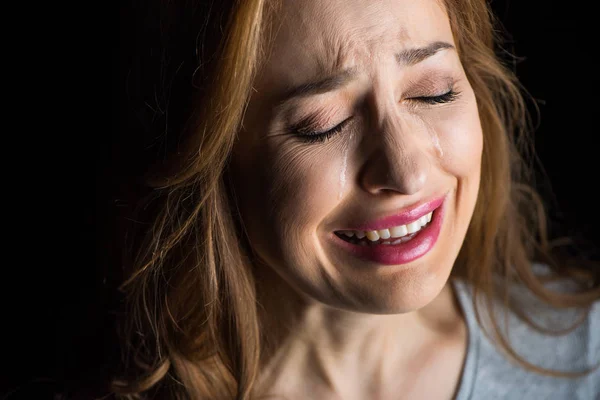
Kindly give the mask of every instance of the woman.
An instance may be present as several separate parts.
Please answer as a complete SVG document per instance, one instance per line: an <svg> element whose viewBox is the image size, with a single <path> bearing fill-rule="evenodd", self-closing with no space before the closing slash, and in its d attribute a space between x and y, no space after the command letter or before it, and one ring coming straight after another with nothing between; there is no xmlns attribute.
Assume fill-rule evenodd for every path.
<svg viewBox="0 0 600 400"><path fill-rule="evenodd" d="M128 399L142 394L164 398L220 399L237 398L336 399L597 398L600 394L598 365L600 358L600 281L589 273L558 262L551 255L536 194L529 188L516 145L522 142L524 106L515 80L494 55L493 23L484 0L291 1L246 0L168 9L160 26L174 43L200 50L194 93L173 95L175 119L186 123L164 163L151 172L152 201L142 207L150 225L141 225L136 255L123 287L129 309L123 320L126 362L122 376L114 381L113 390ZM184 66L177 78L187 80L186 66L165 57L164 65Z"/></svg>

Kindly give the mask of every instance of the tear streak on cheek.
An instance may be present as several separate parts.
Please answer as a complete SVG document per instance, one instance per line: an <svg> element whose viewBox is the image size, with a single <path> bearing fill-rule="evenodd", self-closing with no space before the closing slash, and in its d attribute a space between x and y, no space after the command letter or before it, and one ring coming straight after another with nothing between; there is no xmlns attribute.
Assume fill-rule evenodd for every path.
<svg viewBox="0 0 600 400"><path fill-rule="evenodd" d="M444 153L442 148L440 144L439 138L436 132L432 130L430 130L430 133L432 137L433 144L437 151L440 158L444 156Z"/></svg>
<svg viewBox="0 0 600 400"><path fill-rule="evenodd" d="M445 155L442 147L440 143L439 137L436 129L432 125L429 121L420 118L416 119L419 121L428 133L433 145L437 152L439 158L441 158Z"/></svg>
<svg viewBox="0 0 600 400"><path fill-rule="evenodd" d="M348 159L348 154L350 146L348 142L352 142L353 136L353 132L351 132L349 139L344 145L342 163L341 170L340 168L339 182L340 190L339 188L338 200L341 200L344 194L345 190Z"/></svg>

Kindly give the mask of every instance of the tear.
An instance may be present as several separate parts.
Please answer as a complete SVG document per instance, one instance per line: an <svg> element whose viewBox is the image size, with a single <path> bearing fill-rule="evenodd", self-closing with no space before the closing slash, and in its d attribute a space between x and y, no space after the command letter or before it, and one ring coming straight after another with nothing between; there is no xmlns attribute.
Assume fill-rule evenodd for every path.
<svg viewBox="0 0 600 400"><path fill-rule="evenodd" d="M444 153L440 143L440 141L436 131L431 125L429 122L420 118L416 120L425 128L425 129L431 138L433 145L437 152L440 158L444 156Z"/></svg>
<svg viewBox="0 0 600 400"><path fill-rule="evenodd" d="M439 157L443 157L444 153L443 154L443 150L440 144L439 138L436 132L435 131L431 132L431 133L434 146L438 152L439 156Z"/></svg>
<svg viewBox="0 0 600 400"><path fill-rule="evenodd" d="M347 177L346 178L347 172L348 156L350 145L351 140L352 142L353 136L353 132L351 132L348 140L344 143L343 154L342 165L340 170L339 181L339 189L338 200L341 200L344 195Z"/></svg>

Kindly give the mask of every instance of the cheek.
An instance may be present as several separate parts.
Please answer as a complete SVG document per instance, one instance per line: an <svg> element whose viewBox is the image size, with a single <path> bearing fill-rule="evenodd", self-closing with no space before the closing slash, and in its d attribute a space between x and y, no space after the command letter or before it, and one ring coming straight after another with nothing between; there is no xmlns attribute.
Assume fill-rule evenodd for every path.
<svg viewBox="0 0 600 400"><path fill-rule="evenodd" d="M334 143L314 144L295 144L273 141L256 153L260 154L248 169L254 172L243 184L244 188L241 198L254 199L243 207L244 219L248 229L251 241L262 256L277 264L290 259L301 261L314 254L314 246L309 242L317 243L315 234L317 226L337 204L343 160L343 149Z"/></svg>
<svg viewBox="0 0 600 400"><path fill-rule="evenodd" d="M327 214L336 205L342 160L340 156L340 150L330 144L296 145L291 146L284 151L277 152L264 183L269 186L269 202L274 212L278 222L285 226L296 225L303 230L314 228Z"/></svg>
<svg viewBox="0 0 600 400"><path fill-rule="evenodd" d="M452 118L440 121L437 129L440 146L443 150L442 163L444 170L459 178L469 178L478 179L480 173L483 139L482 130L476 104L474 101L466 106L464 112L454 113Z"/></svg>

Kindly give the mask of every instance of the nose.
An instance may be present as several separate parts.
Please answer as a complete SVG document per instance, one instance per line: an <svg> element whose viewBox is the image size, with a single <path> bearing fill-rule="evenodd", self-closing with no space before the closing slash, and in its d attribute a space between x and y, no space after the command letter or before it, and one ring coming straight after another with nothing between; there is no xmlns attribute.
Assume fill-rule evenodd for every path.
<svg viewBox="0 0 600 400"><path fill-rule="evenodd" d="M409 121L411 117L396 115L385 118L379 125L370 127L370 134L366 135L364 139L370 152L361 172L360 180L364 190L375 195L387 192L393 192L408 195L416 194L426 185L431 169L431 163L424 138L423 128L417 123Z"/></svg>

